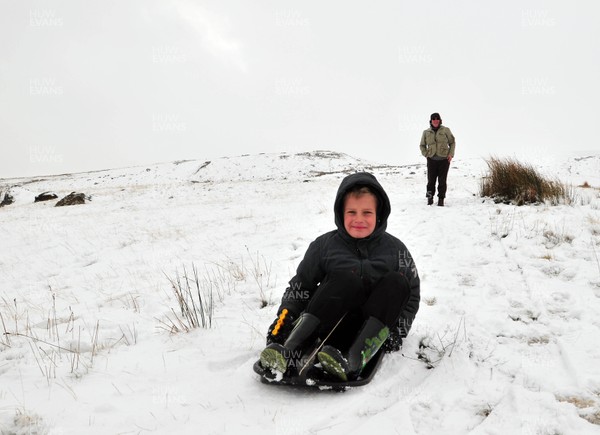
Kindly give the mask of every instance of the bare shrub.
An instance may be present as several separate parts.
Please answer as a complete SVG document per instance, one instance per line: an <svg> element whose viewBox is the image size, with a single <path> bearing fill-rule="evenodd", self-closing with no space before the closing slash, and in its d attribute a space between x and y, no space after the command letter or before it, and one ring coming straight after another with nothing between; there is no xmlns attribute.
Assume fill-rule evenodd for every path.
<svg viewBox="0 0 600 435"><path fill-rule="evenodd" d="M493 198L497 202L513 203L519 205L541 203L547 201L554 205L564 202L570 204L572 200L572 190L558 180L549 180L541 175L529 164L523 164L514 159L508 158L502 159L494 157L486 160L490 173L482 178L480 192L481 196Z"/></svg>

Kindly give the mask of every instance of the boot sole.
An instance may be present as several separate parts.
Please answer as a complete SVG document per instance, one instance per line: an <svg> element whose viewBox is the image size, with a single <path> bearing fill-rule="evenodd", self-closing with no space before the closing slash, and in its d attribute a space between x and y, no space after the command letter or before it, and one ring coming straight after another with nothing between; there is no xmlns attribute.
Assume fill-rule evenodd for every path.
<svg viewBox="0 0 600 435"><path fill-rule="evenodd" d="M347 375L342 365L332 356L327 353L323 352L319 352L318 357L319 361L326 372L336 377L345 382L348 381Z"/></svg>
<svg viewBox="0 0 600 435"><path fill-rule="evenodd" d="M261 353L260 358L260 362L263 368L268 369L282 373L282 374L286 372L287 368L287 361L282 353L276 349L270 348L265 348Z"/></svg>

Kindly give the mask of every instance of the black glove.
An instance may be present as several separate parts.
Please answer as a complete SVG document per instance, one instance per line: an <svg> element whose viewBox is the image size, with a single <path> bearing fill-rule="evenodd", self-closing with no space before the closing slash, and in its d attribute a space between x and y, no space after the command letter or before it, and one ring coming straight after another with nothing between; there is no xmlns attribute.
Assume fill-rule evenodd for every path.
<svg viewBox="0 0 600 435"><path fill-rule="evenodd" d="M390 332L388 337L383 344L382 348L386 353L395 352L401 349L402 343L402 339L399 327L395 326L390 328Z"/></svg>
<svg viewBox="0 0 600 435"><path fill-rule="evenodd" d="M296 318L294 314L287 309L284 308L279 314L269 328L266 339L267 346L272 343L277 343L283 345L286 340L290 334L293 328L293 324Z"/></svg>

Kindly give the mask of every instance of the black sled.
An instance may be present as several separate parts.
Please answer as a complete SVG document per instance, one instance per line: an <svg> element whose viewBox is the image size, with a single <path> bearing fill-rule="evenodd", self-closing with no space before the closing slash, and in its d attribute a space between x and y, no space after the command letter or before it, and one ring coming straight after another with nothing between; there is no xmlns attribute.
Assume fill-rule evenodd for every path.
<svg viewBox="0 0 600 435"><path fill-rule="evenodd" d="M272 385L324 390L343 391L350 388L363 386L371 382L380 365L385 353L384 351L380 351L371 359L362 371L358 378L354 380L343 381L327 373L320 368L316 366L314 357L305 370L299 375L296 370L289 370L283 375L279 373L275 374L270 370L263 368L259 360L255 362L253 369L260 377L261 383Z"/></svg>

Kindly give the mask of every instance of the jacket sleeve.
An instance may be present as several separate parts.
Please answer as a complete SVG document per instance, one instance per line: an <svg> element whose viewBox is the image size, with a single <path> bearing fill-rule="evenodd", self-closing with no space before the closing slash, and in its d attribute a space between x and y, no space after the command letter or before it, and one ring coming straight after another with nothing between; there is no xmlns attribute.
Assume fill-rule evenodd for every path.
<svg viewBox="0 0 600 435"><path fill-rule="evenodd" d="M425 131L424 131L421 138L420 145L421 154L425 157L427 156L427 149L425 137Z"/></svg>
<svg viewBox="0 0 600 435"><path fill-rule="evenodd" d="M452 158L454 157L455 149L455 138L450 130L451 129L448 129L448 133L449 145L450 146L448 155L449 154Z"/></svg>
<svg viewBox="0 0 600 435"><path fill-rule="evenodd" d="M406 247L400 250L400 272L406 276L410 290L410 295L407 303L400 315L399 323L400 333L401 337L406 337L411 328L419 308L420 300L420 280L416 266L416 265L410 253Z"/></svg>
<svg viewBox="0 0 600 435"><path fill-rule="evenodd" d="M318 238L310 244L303 259L300 263L297 269L296 274L289 282L289 284L282 298L281 304L278 310L279 315L284 308L289 310L295 317L304 311L314 292L324 276L321 266L321 240Z"/></svg>

